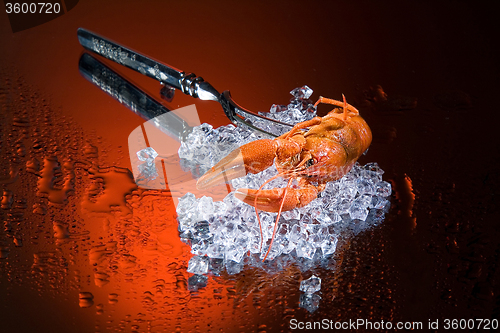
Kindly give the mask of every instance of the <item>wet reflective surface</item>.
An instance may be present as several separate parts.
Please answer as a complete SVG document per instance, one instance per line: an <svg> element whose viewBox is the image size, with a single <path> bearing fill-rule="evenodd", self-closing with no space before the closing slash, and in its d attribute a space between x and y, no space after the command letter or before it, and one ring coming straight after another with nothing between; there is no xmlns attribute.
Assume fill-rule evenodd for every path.
<svg viewBox="0 0 500 333"><path fill-rule="evenodd" d="M0 59L1 147L0 314L2 330L22 332L205 331L290 331L290 320L305 321L324 320L419 321L423 323L450 318L499 318L499 232L497 221L499 149L496 133L498 77L491 8L479 8L465 2L420 6L394 3L384 6L368 3L326 5L282 2L271 6L254 3L237 7L229 2L151 3L85 1L52 22L13 34L6 16L0 16ZM360 163L377 162L392 185L391 207L382 225L367 230L339 246L329 266L312 266L306 272L293 265L271 272L249 267L236 274L209 275L207 281L194 281L187 269L192 253L179 237L174 201L185 193L139 189L133 182L127 144L128 135L145 121L88 82L78 73L78 61L83 51L76 38L76 29L82 26L176 67L201 75L220 91L229 89L237 103L253 111L268 110L272 104L288 104L290 89L306 84L315 90L312 100L321 95L339 99L342 93L357 107L372 129L374 142ZM166 107L173 109L196 103L201 120L216 127L230 123L217 103L198 101L178 93ZM109 62L103 61L152 95L159 98L157 82ZM318 300L304 297L299 284L314 275L322 279L318 308L312 313L299 304L315 305Z"/></svg>

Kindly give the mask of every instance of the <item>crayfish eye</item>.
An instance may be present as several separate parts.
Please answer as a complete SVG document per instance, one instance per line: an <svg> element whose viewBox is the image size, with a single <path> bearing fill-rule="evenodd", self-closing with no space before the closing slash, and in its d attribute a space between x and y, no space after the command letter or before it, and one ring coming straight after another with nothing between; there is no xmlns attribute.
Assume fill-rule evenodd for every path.
<svg viewBox="0 0 500 333"><path fill-rule="evenodd" d="M314 164L314 160L312 158L308 160L305 165L306 167L307 168L313 165Z"/></svg>

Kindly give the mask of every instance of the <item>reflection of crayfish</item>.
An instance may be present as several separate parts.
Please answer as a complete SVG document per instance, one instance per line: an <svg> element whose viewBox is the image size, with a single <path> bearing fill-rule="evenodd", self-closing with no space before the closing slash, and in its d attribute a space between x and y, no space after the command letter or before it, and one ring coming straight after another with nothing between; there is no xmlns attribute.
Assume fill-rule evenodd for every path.
<svg viewBox="0 0 500 333"><path fill-rule="evenodd" d="M272 212L278 212L270 245L264 259L265 260L271 249L281 212L305 206L317 197L318 193L324 189L327 182L339 179L349 171L357 160L368 148L372 139L371 131L357 109L346 103L345 98L343 102L320 97L315 106L320 103L331 104L338 107L323 117L317 117L297 124L288 132L275 139L264 139L251 142L240 147L229 154L198 180L197 188L202 189L243 176L248 173L258 173L268 168L275 162L278 174L265 182L258 190L252 189L237 189L234 196L257 209ZM263 186L277 177L289 178L286 188L261 190ZM298 180L298 188L291 188L291 183L294 178ZM257 213L259 221L262 249L262 229L259 217Z"/></svg>

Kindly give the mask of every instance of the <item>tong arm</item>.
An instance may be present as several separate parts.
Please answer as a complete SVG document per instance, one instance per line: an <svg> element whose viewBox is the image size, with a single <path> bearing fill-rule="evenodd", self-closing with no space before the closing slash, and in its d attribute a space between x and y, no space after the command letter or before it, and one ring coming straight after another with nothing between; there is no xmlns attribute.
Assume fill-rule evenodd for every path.
<svg viewBox="0 0 500 333"><path fill-rule="evenodd" d="M194 73L187 73L170 66L157 61L92 32L79 27L77 33L80 44L85 48L115 62L161 82L162 83L180 90L187 95L204 100L208 100L219 101L220 93L201 77L197 77Z"/></svg>

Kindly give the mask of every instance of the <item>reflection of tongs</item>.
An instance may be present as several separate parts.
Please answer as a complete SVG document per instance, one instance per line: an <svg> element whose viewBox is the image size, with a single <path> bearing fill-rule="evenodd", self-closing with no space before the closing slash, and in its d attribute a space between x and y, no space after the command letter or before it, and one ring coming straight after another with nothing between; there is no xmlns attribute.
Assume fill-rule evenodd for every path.
<svg viewBox="0 0 500 333"><path fill-rule="evenodd" d="M180 89L183 93L202 100L209 100L216 101L220 103L227 117L236 125L243 125L249 128L274 137L276 136L252 124L255 120L274 123L273 125L277 127L283 126L292 127L290 125L259 115L243 108L235 103L232 99L229 91L225 91L221 94L207 82L193 74L184 72L156 61L84 29L78 28L78 35L79 42L87 49L115 62L132 69L142 74L155 79L161 82L163 86L160 93L165 100L172 100L175 89ZM82 57L80 64L80 68L82 68L82 59L84 64L93 62L101 67L103 65L89 58ZM155 109L159 110L163 107L156 101ZM155 114L151 114L146 117L151 117ZM164 106L164 111L168 111Z"/></svg>

